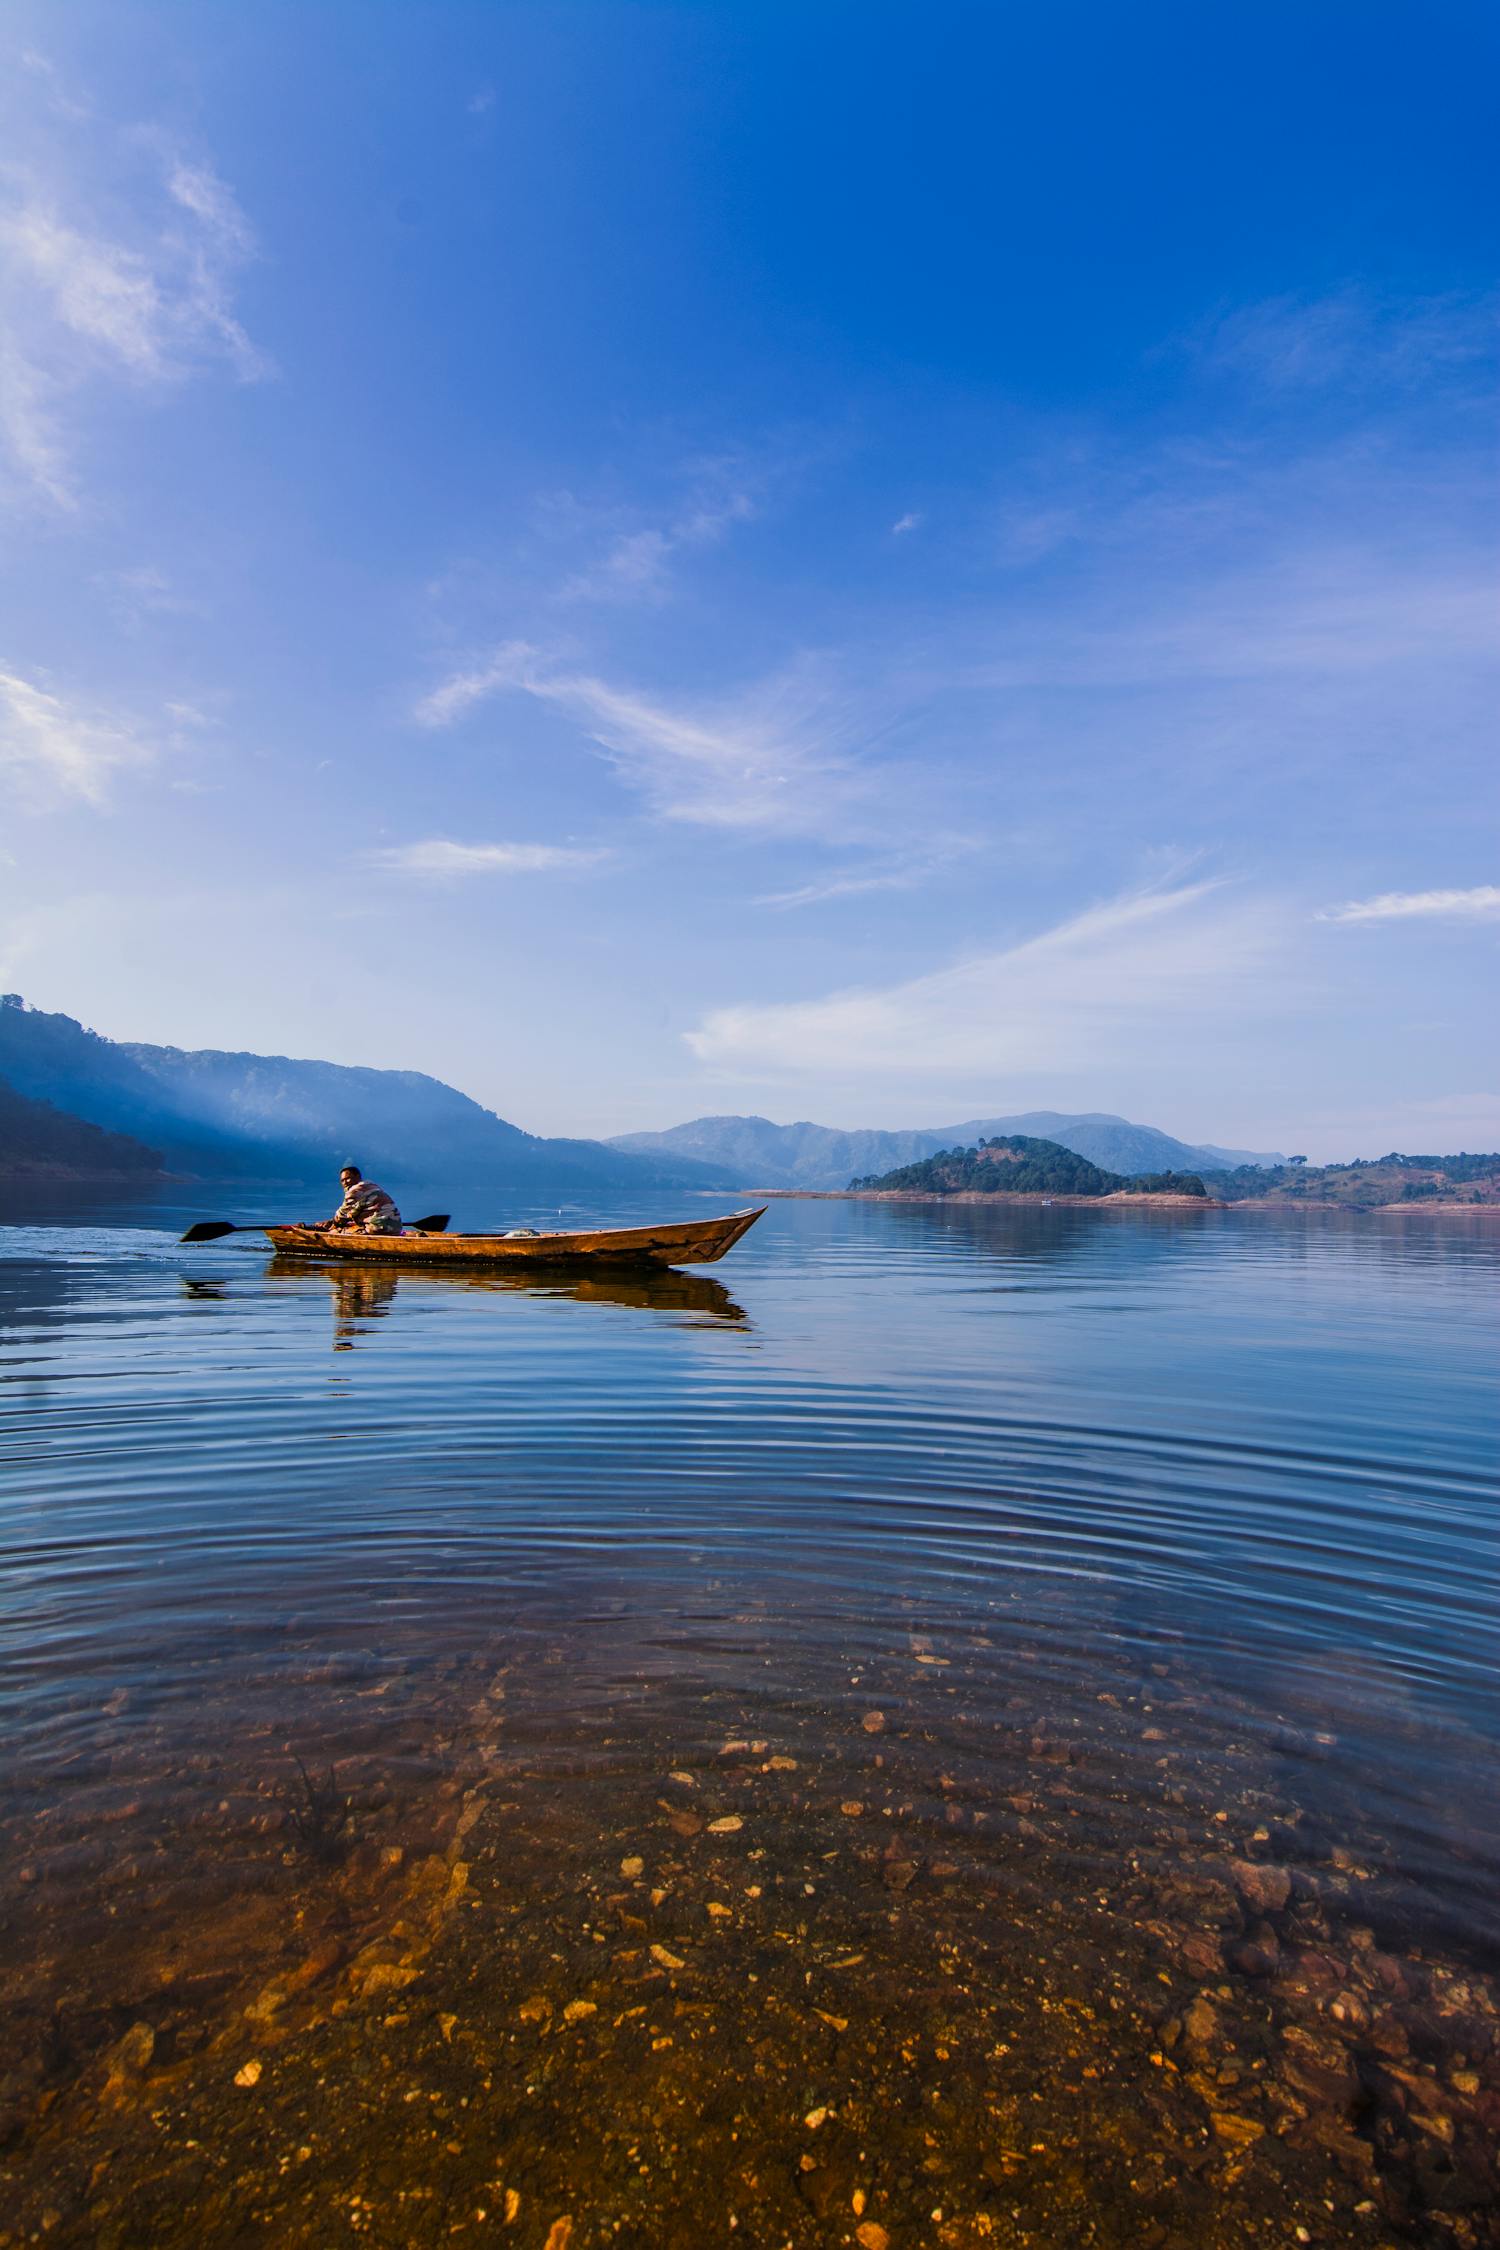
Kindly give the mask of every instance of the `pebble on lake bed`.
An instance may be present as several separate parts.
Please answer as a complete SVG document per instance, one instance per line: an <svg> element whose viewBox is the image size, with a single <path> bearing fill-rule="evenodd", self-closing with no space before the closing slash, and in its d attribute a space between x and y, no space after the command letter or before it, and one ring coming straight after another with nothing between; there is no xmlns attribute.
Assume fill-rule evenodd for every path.
<svg viewBox="0 0 1500 2250"><path fill-rule="evenodd" d="M433 2250L492 2234L518 2250L692 2250L715 2239L771 2250L810 2241L867 2250L1001 2250L1001 2242L1293 2250L1293 2226L1327 2250L1500 2250L1500 1982L1466 1922L1500 1844L1493 1759L1410 1684L1395 1648L1368 1660L1355 1603L1325 1663L1327 1621L1244 1662L1256 1608L1200 1649L1228 1585L1213 1569L1201 1597L1043 1570L949 1575L947 1563L870 1540L866 1569L801 1575L758 1549L719 1583L678 1574L676 1536L634 1567L612 1552L606 1600L593 1577L517 1571L514 1602L476 1572L471 1606L437 1576L352 1626L361 1565L331 1604L257 1569L227 1634L185 1616L182 1647L142 1645L143 1668L181 1655L191 1695L140 1688L131 1722L96 1721L92 1670L44 1688L37 1784L0 1803L0 1919L7 1920L0 2134L22 2200L0 2237L202 2250L243 2226L300 2250L351 2236ZM435 1335L436 1289L403 1279L403 1319ZM451 1290L453 1316L489 1333L499 1300ZM1321 1472L1278 1461L1264 1475L1319 1504ZM1346 1733L1344 1755L1313 1756L1326 1711ZM337 1492L314 1446L306 1460L317 1506ZM1403 1834L1388 1819L1391 1758L1402 1776ZM365 1500L372 1457L358 1440L347 1466ZM229 1313L195 1333L237 1352ZM951 1665L910 1624L941 1619ZM896 1697L896 1715L856 1702L861 1686ZM485 1474L455 1445L456 1490ZM1009 1517L1046 1546L1031 1500ZM505 1358L522 1399L533 1363ZM370 1333L388 1367L399 1329ZM311 1268L280 1296L322 1292ZM181 1432L169 1397L162 1458ZM704 1474L708 1499L744 1497Z"/></svg>

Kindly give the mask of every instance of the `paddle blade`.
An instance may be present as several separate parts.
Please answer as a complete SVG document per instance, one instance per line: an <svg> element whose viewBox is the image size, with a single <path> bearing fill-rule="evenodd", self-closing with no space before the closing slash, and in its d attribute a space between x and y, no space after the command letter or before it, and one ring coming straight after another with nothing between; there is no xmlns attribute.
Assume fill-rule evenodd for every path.
<svg viewBox="0 0 1500 2250"><path fill-rule="evenodd" d="M435 1214L416 1219L410 1222L415 1232L441 1234L447 1230L450 1214Z"/></svg>
<svg viewBox="0 0 1500 2250"><path fill-rule="evenodd" d="M200 1222L190 1227L179 1240L184 1244L194 1244L215 1241L239 1229L233 1222Z"/></svg>

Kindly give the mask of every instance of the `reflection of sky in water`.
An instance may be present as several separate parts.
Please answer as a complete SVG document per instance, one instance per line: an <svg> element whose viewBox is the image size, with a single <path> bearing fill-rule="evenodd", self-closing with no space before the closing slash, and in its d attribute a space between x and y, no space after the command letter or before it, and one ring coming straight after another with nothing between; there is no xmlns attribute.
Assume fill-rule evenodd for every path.
<svg viewBox="0 0 1500 2250"><path fill-rule="evenodd" d="M549 1278L525 1288L276 1262L250 1237L190 1252L159 1229L15 1229L0 1236L8 1383L11 1711L23 1739L83 1667L190 1679L220 1630L244 1649L302 1600L345 1620L429 1611L455 1633L462 1608L606 1573L625 1602L673 1607L707 1568L776 1590L778 1634L816 1633L834 1602L863 1601L876 1635L897 1591L954 1616L989 1605L1108 1598L1125 1633L1167 1616L1227 1691L1272 1664L1362 1663L1374 1690L1487 1727L1494 1717L1492 1288L1500 1240L1491 1221L897 1207L782 1203L718 1270L652 1281ZM1052 1662L1086 1666L1087 1626L1061 1636L1053 1622Z"/></svg>

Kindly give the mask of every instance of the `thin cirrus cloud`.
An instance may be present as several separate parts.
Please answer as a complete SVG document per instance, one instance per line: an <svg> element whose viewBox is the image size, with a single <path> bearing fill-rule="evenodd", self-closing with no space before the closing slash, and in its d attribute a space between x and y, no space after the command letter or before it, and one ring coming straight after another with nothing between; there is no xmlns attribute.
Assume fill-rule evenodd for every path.
<svg viewBox="0 0 1500 2250"><path fill-rule="evenodd" d="M513 642L441 684L416 705L418 723L437 728L451 725L498 692L518 692L567 714L662 819L748 833L827 835L841 813L852 824L856 802L869 788L850 758L858 721L855 705L814 663L799 665L734 697L700 705L672 705L584 672L553 669L531 646Z"/></svg>
<svg viewBox="0 0 1500 2250"><path fill-rule="evenodd" d="M134 723L61 695L14 671L0 671L0 767L28 800L41 805L70 800L102 806L113 778L122 769L144 765L154 756L153 748Z"/></svg>
<svg viewBox="0 0 1500 2250"><path fill-rule="evenodd" d="M1223 314L1189 338L1189 349L1213 370L1249 377L1272 391L1292 392L1355 384L1362 389L1404 390L1468 372L1495 355L1494 301L1475 296L1451 295L1388 301L1352 286L1319 296L1285 296L1253 302Z"/></svg>
<svg viewBox="0 0 1500 2250"><path fill-rule="evenodd" d="M929 855L890 865L838 870L803 885L761 895L752 902L757 905L781 909L794 909L872 893L909 890L919 887L931 877L940 861L938 856Z"/></svg>
<svg viewBox="0 0 1500 2250"><path fill-rule="evenodd" d="M149 130L114 135L86 150L79 145L85 112L54 106L52 138L5 174L0 191L0 445L20 489L64 509L79 505L72 460L75 418L93 385L124 382L143 390L166 390L216 362L248 382L271 373L271 363L249 337L233 310L234 277L257 253L256 237L230 190L208 163L189 161ZM114 171L109 187L82 185L94 158L107 158Z"/></svg>
<svg viewBox="0 0 1500 2250"><path fill-rule="evenodd" d="M1419 892L1386 892L1365 900L1351 901L1319 911L1315 919L1339 923L1367 923L1418 920L1488 921L1500 919L1500 886L1487 885L1468 888L1435 889Z"/></svg>
<svg viewBox="0 0 1500 2250"><path fill-rule="evenodd" d="M617 533L599 559L567 578L560 591L561 599L616 601L660 597L666 590L673 561L678 555L716 545L735 525L750 520L758 511L750 491L715 482L702 484L666 522Z"/></svg>
<svg viewBox="0 0 1500 2250"><path fill-rule="evenodd" d="M436 878L534 873L584 869L596 865L609 856L605 849L516 842L466 843L443 839L430 839L372 853L375 863L390 870Z"/></svg>
<svg viewBox="0 0 1500 2250"><path fill-rule="evenodd" d="M911 888L920 878L914 871L892 871L884 873L832 875L827 879L759 896L753 903L769 907L789 909L830 902L843 898L885 891Z"/></svg>
<svg viewBox="0 0 1500 2250"><path fill-rule="evenodd" d="M1088 1069L1139 1054L1141 1041L1267 1005L1265 969L1283 941L1280 916L1263 905L1233 897L1213 880L1130 893L1096 906L1035 937L887 987L843 990L812 1001L725 1007L686 1036L699 1061L729 1074L773 1073L802 1078L849 1071L882 1080L917 1077L963 1080L1007 1074Z"/></svg>

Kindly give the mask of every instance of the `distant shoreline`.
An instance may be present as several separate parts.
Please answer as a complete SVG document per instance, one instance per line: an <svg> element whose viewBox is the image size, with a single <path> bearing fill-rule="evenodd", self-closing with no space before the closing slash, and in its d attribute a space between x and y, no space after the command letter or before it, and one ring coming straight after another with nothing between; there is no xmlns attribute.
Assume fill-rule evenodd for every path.
<svg viewBox="0 0 1500 2250"><path fill-rule="evenodd" d="M1167 1192L1117 1192L1096 1196L1062 1193L967 1190L940 1193L915 1190L826 1190L760 1189L749 1191L779 1199L850 1200L883 1202L1089 1208L1123 1205L1192 1208L1231 1208L1215 1199Z"/></svg>
<svg viewBox="0 0 1500 2250"><path fill-rule="evenodd" d="M1500 1214L1500 1203L1425 1200L1365 1205L1309 1198L1275 1197L1220 1199L1168 1193L1119 1191L1099 1196L998 1191L962 1190L946 1193L928 1193L912 1190L828 1190L761 1188L747 1191L777 1200L848 1200L937 1206L955 1204L1095 1209L1102 1208L1167 1208L1224 1211L1244 1210L1331 1211L1369 1215L1387 1213Z"/></svg>
<svg viewBox="0 0 1500 2250"><path fill-rule="evenodd" d="M126 1167L112 1168L83 1167L37 1159L8 1164L0 1161L0 1186L35 1182L44 1184L107 1185L134 1184L153 1187L171 1183L176 1176L163 1172Z"/></svg>

